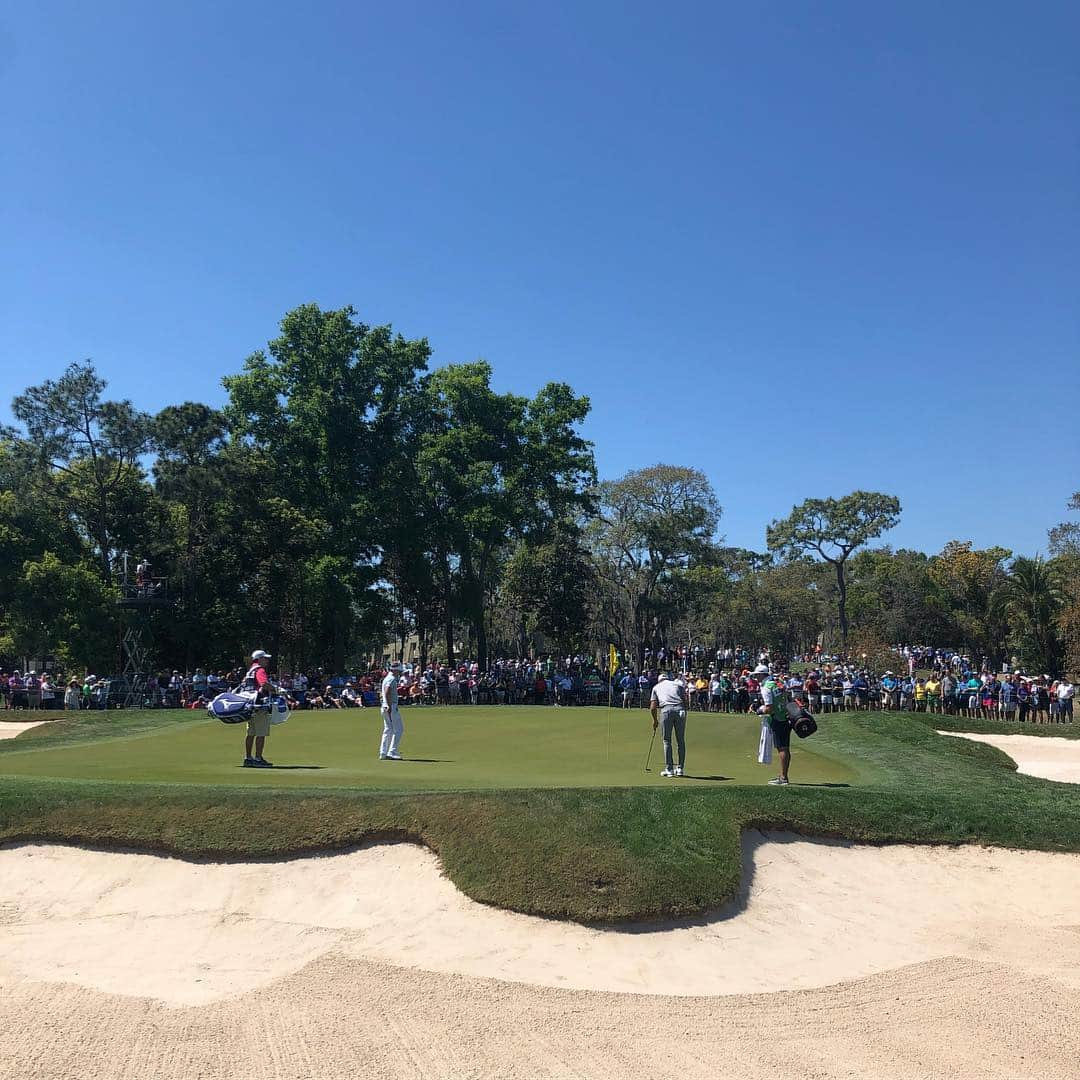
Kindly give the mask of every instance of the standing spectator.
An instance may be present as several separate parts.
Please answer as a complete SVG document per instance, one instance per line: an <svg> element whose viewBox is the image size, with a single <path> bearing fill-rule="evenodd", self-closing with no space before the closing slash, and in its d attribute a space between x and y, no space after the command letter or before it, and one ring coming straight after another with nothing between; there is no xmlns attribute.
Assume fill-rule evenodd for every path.
<svg viewBox="0 0 1080 1080"><path fill-rule="evenodd" d="M1075 688L1066 674L1058 682L1056 691L1058 708L1058 718L1060 723L1073 723L1073 703Z"/></svg>
<svg viewBox="0 0 1080 1080"><path fill-rule="evenodd" d="M1028 681L1019 677L1016 689L1016 695L1018 707L1018 720L1021 722L1026 722L1031 708L1031 691Z"/></svg>
<svg viewBox="0 0 1080 1080"><path fill-rule="evenodd" d="M65 710L72 711L78 711L80 707L81 694L79 684L77 679L73 677L70 679L64 694L63 704Z"/></svg>
<svg viewBox="0 0 1080 1080"><path fill-rule="evenodd" d="M56 688L47 674L44 674L41 679L40 689L42 710L53 710L55 706Z"/></svg>
<svg viewBox="0 0 1080 1080"><path fill-rule="evenodd" d="M26 697L26 708L33 710L41 709L41 681L35 670L31 670L27 675L24 682Z"/></svg>
<svg viewBox="0 0 1080 1080"><path fill-rule="evenodd" d="M896 710L899 706L899 683L892 670L887 670L881 681L881 708L888 710Z"/></svg>

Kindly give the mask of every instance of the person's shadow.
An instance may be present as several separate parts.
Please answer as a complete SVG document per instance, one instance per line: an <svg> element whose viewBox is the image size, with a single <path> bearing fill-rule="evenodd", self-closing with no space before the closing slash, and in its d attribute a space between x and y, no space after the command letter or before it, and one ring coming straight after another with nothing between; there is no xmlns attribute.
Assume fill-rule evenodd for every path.
<svg viewBox="0 0 1080 1080"><path fill-rule="evenodd" d="M313 765L274 765L268 770L262 771L281 771L304 770L323 770L327 766ZM240 768L245 768L241 764Z"/></svg>
<svg viewBox="0 0 1080 1080"><path fill-rule="evenodd" d="M717 782L730 781L733 777L718 775L696 775L683 773L683 778L704 781L713 781Z"/></svg>

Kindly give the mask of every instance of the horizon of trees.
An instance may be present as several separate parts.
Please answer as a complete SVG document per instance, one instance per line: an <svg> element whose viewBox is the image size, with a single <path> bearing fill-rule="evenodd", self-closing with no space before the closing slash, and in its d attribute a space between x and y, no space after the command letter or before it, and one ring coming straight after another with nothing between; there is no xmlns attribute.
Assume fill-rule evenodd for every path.
<svg viewBox="0 0 1080 1080"><path fill-rule="evenodd" d="M152 416L111 397L91 363L79 363L17 396L11 408L18 426L0 429L0 667L26 656L55 656L67 669L117 670L125 613L117 604L124 556L150 559L154 574L168 579L172 605L149 615L160 667L233 666L257 643L278 657L283 669L357 667L387 643L418 635L423 655L473 658L604 651L610 641L631 661L647 647L746 643L791 655L813 647L879 654L887 643L947 644L996 661L1016 657L1030 669L1052 673L1080 668L1080 523L1051 527L1047 559L954 540L934 555L876 543L900 520L900 501L879 491L808 499L768 527L766 552L726 546L719 531L722 507L706 476L695 467L658 464L599 481L591 444L579 434L590 403L565 383L548 383L530 397L493 390L491 365L478 361L429 369L429 343L363 324L351 307L329 312L309 303L285 314L277 337L222 380L229 399L220 411L198 402L178 402ZM1080 491L1067 507L1080 512Z"/></svg>

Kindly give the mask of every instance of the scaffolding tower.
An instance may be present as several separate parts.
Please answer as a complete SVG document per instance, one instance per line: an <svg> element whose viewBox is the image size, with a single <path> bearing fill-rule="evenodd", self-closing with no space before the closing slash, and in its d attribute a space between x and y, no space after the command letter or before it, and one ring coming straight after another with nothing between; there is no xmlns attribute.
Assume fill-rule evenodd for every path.
<svg viewBox="0 0 1080 1080"><path fill-rule="evenodd" d="M156 686L150 686L153 675L153 637L151 614L154 610L171 607L167 579L154 577L140 573L133 579L129 579L126 566L117 604L125 613L121 640L121 681L115 693L110 692L110 703L131 707L148 707L157 704Z"/></svg>

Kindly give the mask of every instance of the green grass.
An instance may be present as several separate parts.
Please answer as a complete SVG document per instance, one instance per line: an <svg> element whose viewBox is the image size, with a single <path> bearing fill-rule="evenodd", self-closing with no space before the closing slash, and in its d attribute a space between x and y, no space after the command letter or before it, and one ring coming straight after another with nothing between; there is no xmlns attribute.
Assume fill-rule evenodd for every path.
<svg viewBox="0 0 1080 1080"><path fill-rule="evenodd" d="M688 767L693 776L730 778L672 781L659 779L660 758L655 750L651 775L643 771L650 727L644 712L480 707L408 711L404 751L424 761L377 763L377 713L297 714L270 739L272 761L320 768L252 772L238 768L242 731L184 713L96 713L40 728L0 745L0 840L44 839L214 857L272 856L348 847L376 839L417 839L437 850L451 879L474 899L529 912L588 920L619 920L689 914L716 909L738 895L741 831L748 827L793 829L804 834L874 842L985 843L1035 849L1080 851L1080 788L1018 775L1007 757L992 747L936 735L933 727L1073 736L1074 731L889 713L821 716L819 734L794 746L791 788L765 787L770 770L755 764L757 722L749 717L690 715Z"/></svg>
<svg viewBox="0 0 1080 1080"><path fill-rule="evenodd" d="M90 713L93 738L83 719L65 723L68 732L41 727L0 745L0 772L9 775L147 783L178 783L292 788L335 787L389 791L432 791L555 787L656 786L667 782L658 777L664 763L659 737L653 749L650 772L645 772L652 724L646 710L517 707L430 707L405 710L404 762L387 762L376 759L382 726L378 709L298 712L286 724L272 727L265 754L277 767L273 773L242 769L244 726L222 724L198 712L161 714L140 712ZM690 713L687 785L758 783L773 774L756 763L758 719L749 715ZM800 780L809 783L852 783L854 770L837 757L814 752L809 742L801 757Z"/></svg>

